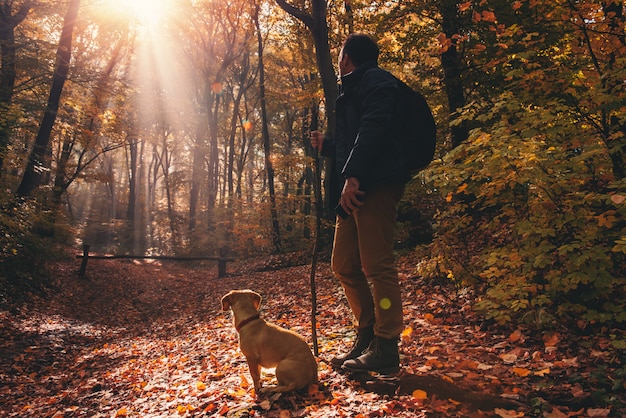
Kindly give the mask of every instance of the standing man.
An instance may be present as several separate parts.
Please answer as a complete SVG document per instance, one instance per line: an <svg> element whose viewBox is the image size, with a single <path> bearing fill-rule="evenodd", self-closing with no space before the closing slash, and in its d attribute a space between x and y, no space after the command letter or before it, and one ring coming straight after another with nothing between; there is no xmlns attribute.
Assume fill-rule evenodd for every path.
<svg viewBox="0 0 626 418"><path fill-rule="evenodd" d="M404 186L410 178L398 134L400 91L397 78L378 67L379 47L370 36L363 34L351 34L344 41L338 60L341 85L336 107L337 117L336 134L334 138L326 137L318 131L311 132L311 144L325 156L336 157L331 183L336 186L330 201L338 201L334 243L331 262L334 274L340 281L353 314L357 333L356 341L350 351L331 360L332 365L356 372L371 371L381 373L393 373L399 370L399 336L403 329L403 317L401 293L393 252L393 240L396 218L396 208L404 192Z"/></svg>

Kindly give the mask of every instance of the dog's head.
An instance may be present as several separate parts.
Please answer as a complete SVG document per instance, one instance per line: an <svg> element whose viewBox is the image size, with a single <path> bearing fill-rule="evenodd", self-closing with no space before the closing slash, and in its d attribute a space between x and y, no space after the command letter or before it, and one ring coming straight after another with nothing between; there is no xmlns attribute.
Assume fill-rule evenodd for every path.
<svg viewBox="0 0 626 418"><path fill-rule="evenodd" d="M253 305L256 310L258 310L260 306L262 298L259 294L249 289L243 290L235 290L231 291L222 297L221 302L223 311L225 311L229 309L239 301L245 300L249 300Z"/></svg>

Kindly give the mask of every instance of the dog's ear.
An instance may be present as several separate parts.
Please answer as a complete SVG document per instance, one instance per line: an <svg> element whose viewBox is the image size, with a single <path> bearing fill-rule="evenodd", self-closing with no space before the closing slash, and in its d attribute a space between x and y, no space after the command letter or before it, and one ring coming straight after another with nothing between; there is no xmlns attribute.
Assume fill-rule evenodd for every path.
<svg viewBox="0 0 626 418"><path fill-rule="evenodd" d="M230 309L231 303L231 293L233 292L229 292L229 293L222 297L221 302L223 312L224 311L228 311L226 310Z"/></svg>
<svg viewBox="0 0 626 418"><path fill-rule="evenodd" d="M253 291L250 293L256 310L259 310L259 308L261 304L262 299L261 295Z"/></svg>

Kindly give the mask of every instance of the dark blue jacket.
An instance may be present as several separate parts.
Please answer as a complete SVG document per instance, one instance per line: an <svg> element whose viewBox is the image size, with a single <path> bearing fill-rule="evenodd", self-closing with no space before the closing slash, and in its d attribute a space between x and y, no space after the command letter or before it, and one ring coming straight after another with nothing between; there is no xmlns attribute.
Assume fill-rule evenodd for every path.
<svg viewBox="0 0 626 418"><path fill-rule="evenodd" d="M340 91L336 104L336 129L334 138L325 138L322 150L323 156L335 156L334 177L331 181L334 196L330 198L332 207L337 203L346 177L355 177L359 180L361 190L366 192L379 185L399 183L404 184L411 178L405 163L405 157L401 149L397 132L399 124L399 98L400 92L397 79L390 73L379 68L375 63L361 65L351 73L342 77Z"/></svg>

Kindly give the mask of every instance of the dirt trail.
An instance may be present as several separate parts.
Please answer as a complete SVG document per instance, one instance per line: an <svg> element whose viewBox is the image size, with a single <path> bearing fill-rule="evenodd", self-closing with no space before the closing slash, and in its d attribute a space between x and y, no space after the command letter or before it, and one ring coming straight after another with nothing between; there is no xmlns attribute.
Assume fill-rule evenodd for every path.
<svg viewBox="0 0 626 418"><path fill-rule="evenodd" d="M299 416L414 416L536 416L544 411L558 417L578 409L583 414L624 412L597 406L590 383L572 380L572 376L589 376L590 367L616 370L610 353L575 345L561 334L547 344L541 336L534 339L525 333L484 329L470 307L469 293L457 291L446 283L426 283L412 274L416 260L405 259L399 264L405 299L406 328L401 343L403 371L396 377L347 376L334 371L326 361L351 343L350 317L338 284L324 262L317 269L320 385L306 392L261 399L254 397L245 360L237 347L237 338L228 313L220 311L220 296L235 288L252 288L263 295L262 315L268 320L298 332L310 340L310 316L309 265L278 268L292 263L273 260L270 271L267 260L229 265L229 278L218 279L215 264L164 262L160 263L102 260L91 262L86 278L78 278L76 260L60 261L49 266L57 290L51 296L10 312L0 310L0 416L73 417L258 416L278 417ZM270 371L263 376L268 383L273 379Z"/></svg>

